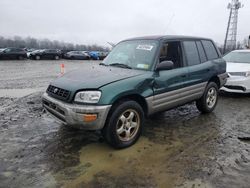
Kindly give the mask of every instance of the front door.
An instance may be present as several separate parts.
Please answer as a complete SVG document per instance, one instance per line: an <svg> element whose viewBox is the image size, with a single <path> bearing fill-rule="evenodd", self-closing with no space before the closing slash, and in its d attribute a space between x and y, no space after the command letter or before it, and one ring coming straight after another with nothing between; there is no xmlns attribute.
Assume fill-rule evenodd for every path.
<svg viewBox="0 0 250 188"><path fill-rule="evenodd" d="M188 72L188 68L183 66L183 57L181 47L181 45L179 41L170 41L172 42L167 42L163 44L160 54L159 59L159 63L163 62L164 61L171 61L174 63L174 67L172 70L168 70L160 71L155 73L155 81L153 87L154 94L152 104L153 112L161 111L169 109L177 105L183 101L180 98L180 93L184 92L185 90L183 82L184 82L187 76Z"/></svg>

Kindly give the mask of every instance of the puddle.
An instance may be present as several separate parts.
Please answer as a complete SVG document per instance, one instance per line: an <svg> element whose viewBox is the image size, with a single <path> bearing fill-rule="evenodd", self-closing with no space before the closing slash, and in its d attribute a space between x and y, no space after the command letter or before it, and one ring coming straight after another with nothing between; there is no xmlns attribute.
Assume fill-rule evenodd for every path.
<svg viewBox="0 0 250 188"><path fill-rule="evenodd" d="M134 186L141 187L172 187L179 186L181 182L185 183L185 180L181 177L181 173L177 169L169 168L169 160L172 156L173 153L177 152L178 148L182 146L182 142L177 142L172 145L155 143L145 137L141 137L138 143L132 147L122 150L114 150L104 143L91 144L81 149L80 154L80 163L78 166L63 170L55 176L57 180L61 182L67 177L67 181L63 182L64 187L116 187L116 185L126 185L128 187ZM200 186L205 185L200 181L195 184ZM188 187L191 184L181 184ZM69 174L75 178L69 178Z"/></svg>
<svg viewBox="0 0 250 188"><path fill-rule="evenodd" d="M29 95L36 92L44 91L47 89L43 87L41 88L34 88L18 89L0 89L0 97L4 97L19 98Z"/></svg>

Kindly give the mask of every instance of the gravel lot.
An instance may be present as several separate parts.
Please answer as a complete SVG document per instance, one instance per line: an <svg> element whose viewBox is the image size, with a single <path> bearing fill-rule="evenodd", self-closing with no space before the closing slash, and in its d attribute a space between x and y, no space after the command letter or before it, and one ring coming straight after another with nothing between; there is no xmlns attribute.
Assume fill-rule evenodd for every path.
<svg viewBox="0 0 250 188"><path fill-rule="evenodd" d="M55 79L60 73L60 64L64 63L67 71L91 65L99 62L83 61L0 61L0 187L115 187L213 187L228 188L233 187L248 188L250 184L250 120L249 95L233 95L225 94L221 95L218 105L214 113L207 115L201 115L192 103L167 112L156 115L146 120L143 135L136 145L124 150L114 150L105 143L98 132L77 131L65 126L59 125L43 111L41 104L41 95L51 80Z"/></svg>

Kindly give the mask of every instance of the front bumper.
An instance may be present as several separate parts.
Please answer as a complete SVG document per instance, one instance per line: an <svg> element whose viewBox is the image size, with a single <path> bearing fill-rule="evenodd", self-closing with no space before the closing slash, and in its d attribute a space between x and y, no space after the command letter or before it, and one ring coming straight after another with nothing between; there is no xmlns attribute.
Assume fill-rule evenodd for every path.
<svg viewBox="0 0 250 188"><path fill-rule="evenodd" d="M250 93L250 77L238 76L230 76L227 80L227 81L224 87L221 88L222 91L230 92L235 93Z"/></svg>
<svg viewBox="0 0 250 188"><path fill-rule="evenodd" d="M100 130L104 127L106 119L108 115L111 105L99 106L91 105L87 105L69 104L51 97L46 93L45 92L42 98L43 104L43 106L46 111L50 113L56 120L62 123L79 129L90 130ZM96 114L98 118L94 121L90 122L85 122L83 118L84 114Z"/></svg>

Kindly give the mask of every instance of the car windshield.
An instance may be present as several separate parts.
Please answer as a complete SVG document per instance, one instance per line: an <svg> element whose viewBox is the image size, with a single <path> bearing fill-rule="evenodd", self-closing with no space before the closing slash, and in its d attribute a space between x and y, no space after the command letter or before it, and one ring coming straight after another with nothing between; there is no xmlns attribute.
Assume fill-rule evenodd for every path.
<svg viewBox="0 0 250 188"><path fill-rule="evenodd" d="M133 40L129 41L125 41L120 43L110 52L108 56L104 59L103 64L109 66L119 66L125 68L137 69L150 70L153 64L153 61L159 42L155 40Z"/></svg>
<svg viewBox="0 0 250 188"><path fill-rule="evenodd" d="M236 52L231 52L226 55L223 57L227 62L242 63L250 63L250 50L249 52L245 52L235 51Z"/></svg>

